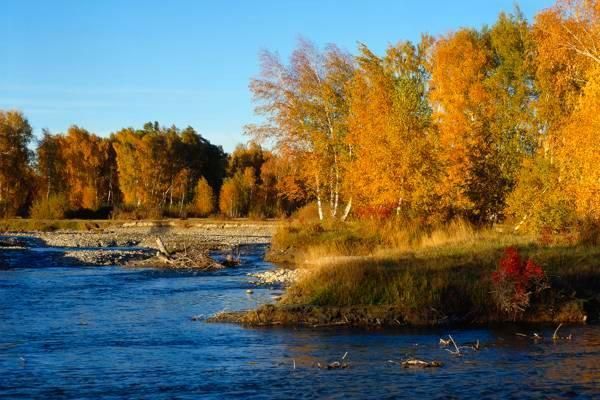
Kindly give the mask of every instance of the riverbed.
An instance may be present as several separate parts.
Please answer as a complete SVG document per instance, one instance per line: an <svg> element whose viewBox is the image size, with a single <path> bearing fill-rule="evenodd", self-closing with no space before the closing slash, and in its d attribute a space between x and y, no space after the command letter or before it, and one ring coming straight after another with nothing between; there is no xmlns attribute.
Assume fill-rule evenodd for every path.
<svg viewBox="0 0 600 400"><path fill-rule="evenodd" d="M64 263L61 248L50 248L0 250L0 398L149 398L158 399L225 398L460 398L592 398L600 396L600 325L562 327L561 334L573 334L572 340L551 341L553 326L505 326L497 328L413 330L409 329L387 330L248 328L230 324L205 323L204 318L220 311L248 309L274 300L282 288L253 285L248 274L264 271L273 267L263 260L265 245L241 246L241 266L210 272L201 272L115 266L81 266ZM478 351L463 349L459 357L440 347L439 339L450 334L460 345L479 340L482 348ZM443 362L442 368L404 369L397 363L412 357ZM539 333L547 339L539 341L518 336L516 332ZM328 370L326 365L343 358L349 368Z"/></svg>

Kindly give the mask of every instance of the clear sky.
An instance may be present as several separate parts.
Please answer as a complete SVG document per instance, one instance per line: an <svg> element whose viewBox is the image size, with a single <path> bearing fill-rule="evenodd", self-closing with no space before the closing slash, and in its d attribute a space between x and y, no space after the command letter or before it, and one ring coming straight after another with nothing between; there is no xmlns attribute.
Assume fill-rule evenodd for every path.
<svg viewBox="0 0 600 400"><path fill-rule="evenodd" d="M382 1L334 0L210 1L93 0L54 1L4 0L0 5L0 109L18 109L23 110L38 135L43 127L55 132L62 132L74 123L102 136L124 127L140 127L144 122L157 120L163 125L192 126L213 143L222 144L228 152L238 143L248 141L242 133L244 124L256 121L247 82L258 73L258 54L263 49L278 51L283 58L289 55L300 35L320 44L335 43L346 50L354 51L359 40L379 53L389 44L402 40L417 40L422 32L439 35L463 26L479 27L493 22L500 11L513 10L514 0L459 0ZM523 0L518 4L531 20L536 12L551 5L552 0Z"/></svg>

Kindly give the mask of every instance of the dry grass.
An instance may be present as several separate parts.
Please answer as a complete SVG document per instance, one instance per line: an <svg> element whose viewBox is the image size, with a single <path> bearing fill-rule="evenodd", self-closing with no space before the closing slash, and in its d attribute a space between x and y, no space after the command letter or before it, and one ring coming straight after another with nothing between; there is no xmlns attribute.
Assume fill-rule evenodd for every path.
<svg viewBox="0 0 600 400"><path fill-rule="evenodd" d="M384 261L398 257L402 258L405 254L420 253L443 254L485 250L489 248L500 248L510 246L523 246L536 243L533 237L505 233L502 227L478 229L462 221L457 221L436 228L424 229L415 225L394 223L378 224L373 222L331 223L304 223L292 222L279 228L273 239L272 253L275 255L282 252L293 253L296 264L316 265L334 262L339 259L366 257L380 261Z"/></svg>
<svg viewBox="0 0 600 400"><path fill-rule="evenodd" d="M479 230L461 221L426 231L409 226L358 223L330 225L305 224L301 226L293 223L280 229L275 238L272 254L284 249L296 255L293 259L305 269L302 279L289 289L283 299L283 305L306 305L326 307L377 306L389 305L402 309L405 316L414 316L414 320L427 320L440 315L467 315L492 316L496 311L490 295L491 287L490 276L507 246L517 247L525 257L531 257L543 266L552 281L554 288L537 301L557 312L562 307L559 299L577 292L577 298L583 300L596 297L600 284L600 248L580 245L549 246L540 244L532 237L513 234L512 230L500 227Z"/></svg>

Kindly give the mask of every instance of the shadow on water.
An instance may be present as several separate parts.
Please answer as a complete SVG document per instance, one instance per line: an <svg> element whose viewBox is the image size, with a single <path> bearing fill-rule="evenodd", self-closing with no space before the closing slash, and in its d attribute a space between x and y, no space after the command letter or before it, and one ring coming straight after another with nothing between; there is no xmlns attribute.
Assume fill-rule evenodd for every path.
<svg viewBox="0 0 600 400"><path fill-rule="evenodd" d="M263 259L265 248L261 246L245 246L240 249L241 266L214 272L170 271L146 268L130 269L117 266L101 267L80 267L64 264L60 251L0 250L0 327L0 398L181 398L356 398L507 398L593 398L599 395L600 369L600 327L596 325L562 328L575 336L571 341L553 342L549 340L538 342L516 336L514 332L537 330L548 339L554 327L510 326L470 329L406 329L390 331L370 331L346 329L307 329L247 328L225 324L210 324L192 320L192 316L207 316L222 310L248 309L271 300L274 288L251 286L246 274L272 268ZM483 346L479 352L465 350L460 358L439 347L439 338L449 334L460 344L479 340ZM424 370L405 369L394 363L410 357L442 361L444 367ZM347 351L350 368L341 370L318 369L332 361L339 360Z"/></svg>

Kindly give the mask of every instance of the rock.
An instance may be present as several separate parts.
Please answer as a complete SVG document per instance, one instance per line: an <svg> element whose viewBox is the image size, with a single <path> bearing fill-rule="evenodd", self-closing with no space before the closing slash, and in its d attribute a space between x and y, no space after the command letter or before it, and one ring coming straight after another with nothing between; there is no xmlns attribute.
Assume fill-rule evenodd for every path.
<svg viewBox="0 0 600 400"><path fill-rule="evenodd" d="M278 284L288 286L296 282L300 274L300 270L282 269L274 269L276 270L266 271L261 273L257 273L249 274L247 275L257 279L251 282L259 285L271 285Z"/></svg>

